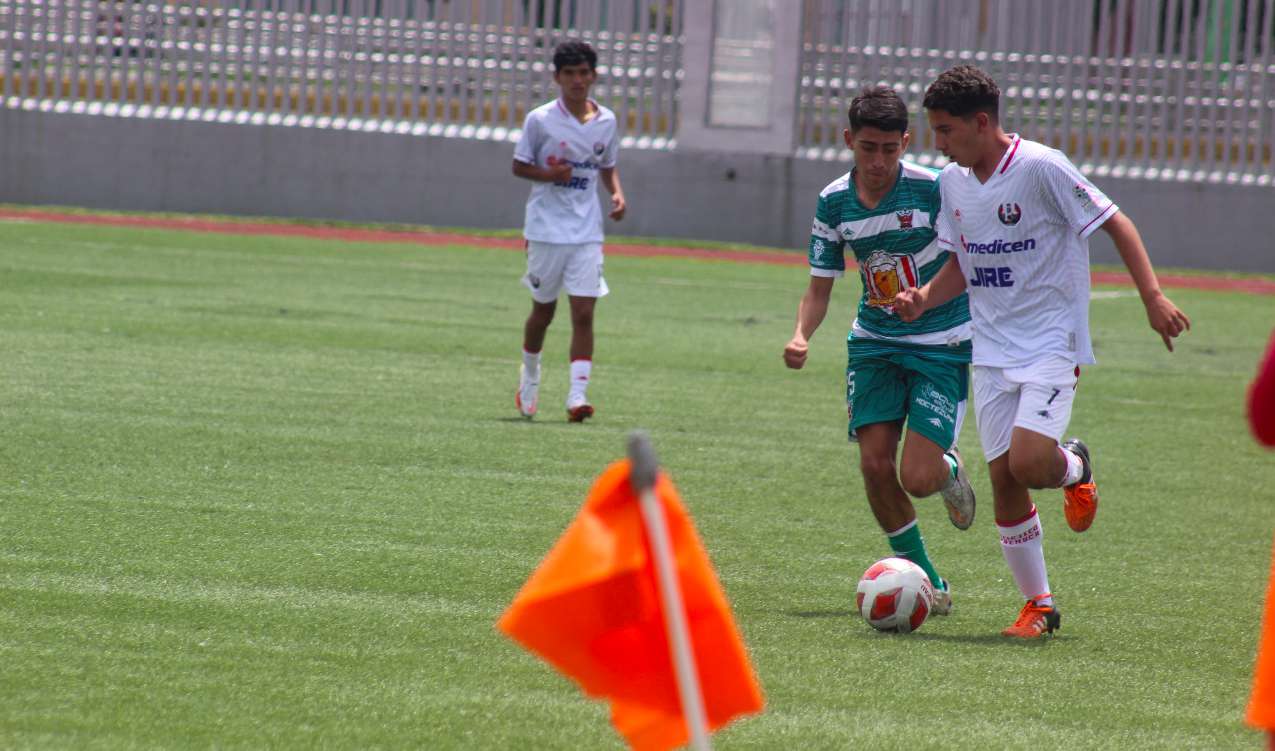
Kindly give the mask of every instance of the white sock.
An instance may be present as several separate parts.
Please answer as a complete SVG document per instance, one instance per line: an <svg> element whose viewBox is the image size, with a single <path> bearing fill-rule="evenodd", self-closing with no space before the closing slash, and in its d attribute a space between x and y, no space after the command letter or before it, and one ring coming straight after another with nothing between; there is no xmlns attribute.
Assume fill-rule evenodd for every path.
<svg viewBox="0 0 1275 751"><path fill-rule="evenodd" d="M1043 531L1034 505L1028 517L1010 526L1002 526L998 521L997 526L1000 536L1003 555L1014 577L1016 583L1024 599L1032 599L1050 593L1043 550ZM1053 605L1052 596L1038 599L1038 604Z"/></svg>
<svg viewBox="0 0 1275 751"><path fill-rule="evenodd" d="M1081 458L1074 453L1060 446L1059 448L1066 461L1066 469L1059 487L1064 487L1079 482L1083 475L1083 464Z"/></svg>
<svg viewBox="0 0 1275 751"><path fill-rule="evenodd" d="M958 464L950 452L945 452L942 457L947 468L948 472L947 480L943 485L941 490L946 490L956 483L956 477Z"/></svg>
<svg viewBox="0 0 1275 751"><path fill-rule="evenodd" d="M568 397L568 403L587 401L586 392L590 380L592 364L591 359L576 359L571 361L570 368L570 387Z"/></svg>
<svg viewBox="0 0 1275 751"><path fill-rule="evenodd" d="M540 366L541 353L537 352L533 353L529 352L524 349L522 353L522 361L528 376L534 378L538 377Z"/></svg>

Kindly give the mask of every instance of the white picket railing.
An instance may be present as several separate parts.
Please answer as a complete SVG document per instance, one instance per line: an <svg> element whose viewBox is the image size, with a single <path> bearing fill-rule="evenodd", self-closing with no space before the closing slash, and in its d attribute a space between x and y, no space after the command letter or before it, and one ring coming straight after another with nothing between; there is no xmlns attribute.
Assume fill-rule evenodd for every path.
<svg viewBox="0 0 1275 751"><path fill-rule="evenodd" d="M166 118L306 125L503 139L515 135L527 110L555 96L550 57L555 43L568 37L584 38L600 51L597 98L616 111L628 146L666 148L677 136L684 38L680 0L0 0L0 106ZM1271 185L1275 168L1275 0L774 0L776 11L803 14L798 94L796 153L815 158L846 159L840 136L849 100L866 84L887 83L902 91L914 114L914 153L922 162L940 162L920 109L924 88L944 69L965 60L985 68L1002 86L1002 120L1008 129L1066 150L1087 171L1104 174ZM714 94L716 106L746 107L761 90L742 79ZM750 66L735 65L745 78ZM732 51L746 58L756 50Z"/></svg>
<svg viewBox="0 0 1275 751"><path fill-rule="evenodd" d="M965 61L980 66L997 80L1002 90L1002 121L1006 128L1062 149L1086 170L1104 174L1272 185L1272 148L1275 142L1275 0L1058 0L1051 2L1005 0L804 0L806 19L801 71L799 141L803 154L845 159L841 138L849 100L867 84L884 83L896 87L908 101L913 117L915 151L924 162L940 161L920 107L926 86L943 70Z"/></svg>
<svg viewBox="0 0 1275 751"><path fill-rule="evenodd" d="M593 95L615 110L630 140L665 143L676 128L681 0L239 0L203 0L196 2L49 0L4 0L0 2L0 94L7 102L76 111L127 111L133 115L286 124L321 121L328 126L498 137L519 127L527 111L556 95L551 60L553 47L568 36L585 39L599 51L599 81Z"/></svg>

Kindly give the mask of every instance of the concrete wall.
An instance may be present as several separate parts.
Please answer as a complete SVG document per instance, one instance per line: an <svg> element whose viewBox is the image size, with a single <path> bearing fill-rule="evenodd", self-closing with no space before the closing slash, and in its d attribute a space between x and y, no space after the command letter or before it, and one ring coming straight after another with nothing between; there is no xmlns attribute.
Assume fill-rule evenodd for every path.
<svg viewBox="0 0 1275 751"><path fill-rule="evenodd" d="M194 212L415 223L448 226L496 228L520 226L528 184L510 175L513 144L411 135L149 119L0 109L0 202L81 206L107 209ZM632 209L623 224L607 223L608 233L727 240L804 249L817 192L849 165L779 156L680 149L676 151L622 150L620 171ZM1097 181L1137 223L1157 265L1275 273L1275 191L1270 188L1187 184L1108 178ZM1092 243L1095 262L1118 262L1118 257L1101 231Z"/></svg>

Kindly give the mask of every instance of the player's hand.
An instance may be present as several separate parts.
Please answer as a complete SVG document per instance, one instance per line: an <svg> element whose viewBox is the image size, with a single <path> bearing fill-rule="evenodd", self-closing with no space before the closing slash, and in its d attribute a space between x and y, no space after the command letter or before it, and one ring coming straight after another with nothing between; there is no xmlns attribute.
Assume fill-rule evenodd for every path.
<svg viewBox="0 0 1275 751"><path fill-rule="evenodd" d="M564 183L570 180L573 168L569 162L550 157L545 172L549 182L558 183Z"/></svg>
<svg viewBox="0 0 1275 751"><path fill-rule="evenodd" d="M783 353L783 358L786 366L791 369L800 369L804 366L808 353L808 344L807 340L798 335L794 337L786 346Z"/></svg>
<svg viewBox="0 0 1275 751"><path fill-rule="evenodd" d="M906 288L897 293L891 303L896 314L902 321L909 322L914 321L920 317L924 311L925 296L920 288Z"/></svg>
<svg viewBox="0 0 1275 751"><path fill-rule="evenodd" d="M622 220L626 212L627 204L624 196L621 192L617 192L611 195L611 210L609 214L610 218L616 221Z"/></svg>
<svg viewBox="0 0 1275 751"><path fill-rule="evenodd" d="M1160 334L1165 345L1171 353L1174 349L1172 339L1190 329L1190 319L1174 303L1161 293L1157 293L1151 300L1145 303L1150 324L1155 331Z"/></svg>

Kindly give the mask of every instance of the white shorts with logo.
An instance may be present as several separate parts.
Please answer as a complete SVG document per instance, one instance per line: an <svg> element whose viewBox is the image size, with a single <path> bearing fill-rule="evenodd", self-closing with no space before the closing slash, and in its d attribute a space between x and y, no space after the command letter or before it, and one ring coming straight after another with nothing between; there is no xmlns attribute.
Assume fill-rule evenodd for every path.
<svg viewBox="0 0 1275 751"><path fill-rule="evenodd" d="M975 412L978 430L986 460L990 462L1009 451L1013 427L1019 427L1060 440L1068 425L1079 379L1079 366L1068 358L1051 356L1029 366L1010 368L973 366L973 388Z"/></svg>
<svg viewBox="0 0 1275 751"><path fill-rule="evenodd" d="M564 286L568 295L580 297L601 297L608 294L609 290L603 277L603 255L601 243L566 244L527 241L527 271L522 278L522 283L530 289L534 300L541 303L555 302Z"/></svg>

